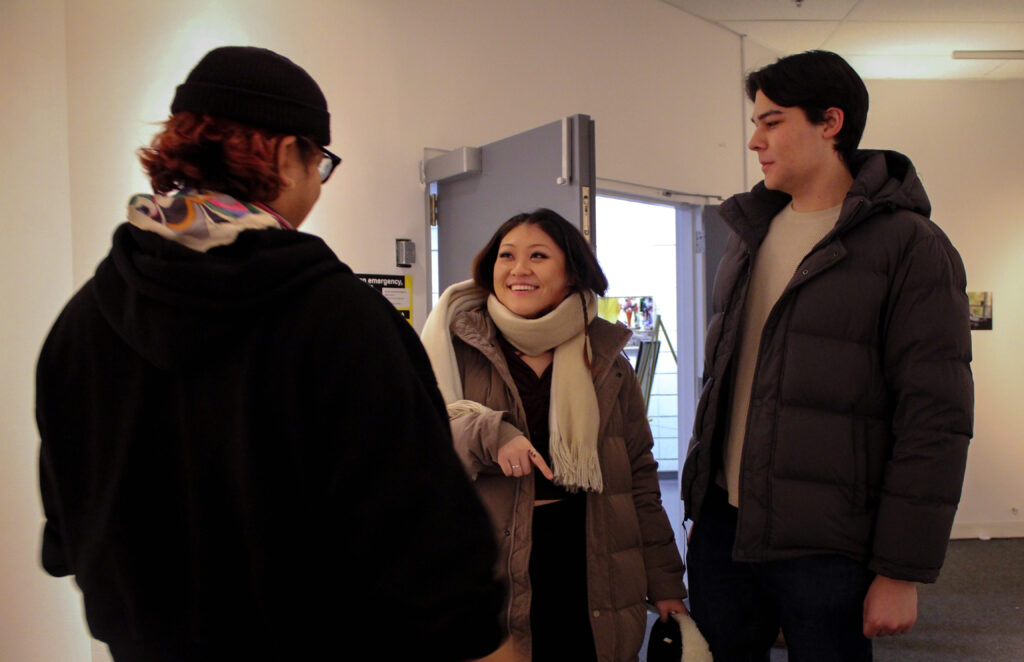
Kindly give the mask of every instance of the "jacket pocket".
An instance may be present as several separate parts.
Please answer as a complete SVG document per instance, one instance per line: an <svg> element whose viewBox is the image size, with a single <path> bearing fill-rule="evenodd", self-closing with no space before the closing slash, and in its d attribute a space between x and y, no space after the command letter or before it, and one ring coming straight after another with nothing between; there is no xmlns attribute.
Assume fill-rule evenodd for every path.
<svg viewBox="0 0 1024 662"><path fill-rule="evenodd" d="M599 453L602 476L604 484L604 492L609 495L616 494L631 494L633 489L631 462L625 439L619 435L612 435L600 440Z"/></svg>

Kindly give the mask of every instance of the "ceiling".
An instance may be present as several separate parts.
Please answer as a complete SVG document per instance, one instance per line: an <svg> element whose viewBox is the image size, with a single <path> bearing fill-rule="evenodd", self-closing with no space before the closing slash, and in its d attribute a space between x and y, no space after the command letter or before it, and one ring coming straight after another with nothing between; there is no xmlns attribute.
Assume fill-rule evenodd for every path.
<svg viewBox="0 0 1024 662"><path fill-rule="evenodd" d="M1024 0L801 0L662 0L680 9L710 21L782 55L813 49L831 50L843 56L865 79L974 79L991 80L1024 79L1024 59L998 60L952 59L953 50L1024 50Z"/></svg>

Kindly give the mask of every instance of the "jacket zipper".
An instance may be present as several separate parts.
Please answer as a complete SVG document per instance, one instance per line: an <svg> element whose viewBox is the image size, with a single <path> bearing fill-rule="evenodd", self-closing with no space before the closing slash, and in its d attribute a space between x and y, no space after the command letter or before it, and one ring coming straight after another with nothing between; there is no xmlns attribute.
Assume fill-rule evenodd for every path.
<svg viewBox="0 0 1024 662"><path fill-rule="evenodd" d="M780 303L788 296L788 292L784 292L773 306L763 326L759 343L757 361L751 383L751 397L758 381L758 377L761 371L763 352L766 345L765 331L774 327L774 321L779 315ZM768 475L766 479L766 500L768 517L765 518L765 528L762 543L762 547L767 547L772 528L771 513L773 509L773 493L771 475L773 469L776 445L774 437L770 442L769 454ZM752 396L748 404L748 410L745 425L743 446L740 462L739 491L738 504L742 505L746 491L743 485L743 470L749 450L750 414L750 406L753 401ZM773 425L773 431L778 427ZM737 541L741 540L737 536Z"/></svg>
<svg viewBox="0 0 1024 662"><path fill-rule="evenodd" d="M796 284L788 284L771 309L764 323L759 341L757 362L751 384L751 397L761 369L763 353L766 343L765 331L770 329L774 333L775 322L780 315L782 304L793 295L796 289L806 283L810 275L808 269L801 269L799 263L794 278L798 273L804 277ZM769 452L769 474L766 481L766 494L767 514L762 541L762 547L767 549L772 530L773 494L771 473L773 469L776 449L777 424L772 425L775 435L771 441ZM748 441L750 429L750 417L748 404L748 413L745 425L743 450L741 454L739 484L740 485L738 503L742 503L745 492L743 488L743 468L748 452ZM833 241L836 233L833 229L808 253L808 257ZM749 295L749 280L752 275L750 250L748 250L747 274L748 278L747 289ZM855 218L865 201L859 201L848 218Z"/></svg>

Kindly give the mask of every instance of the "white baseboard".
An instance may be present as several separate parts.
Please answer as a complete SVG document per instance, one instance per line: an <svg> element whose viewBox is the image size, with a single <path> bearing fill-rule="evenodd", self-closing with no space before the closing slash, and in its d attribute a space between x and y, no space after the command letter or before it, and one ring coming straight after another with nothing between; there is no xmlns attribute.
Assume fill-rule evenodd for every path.
<svg viewBox="0 0 1024 662"><path fill-rule="evenodd" d="M1024 537L1024 521L1017 521L1006 520L1002 521L954 523L951 534L951 539L980 539L1003 538L1017 538Z"/></svg>

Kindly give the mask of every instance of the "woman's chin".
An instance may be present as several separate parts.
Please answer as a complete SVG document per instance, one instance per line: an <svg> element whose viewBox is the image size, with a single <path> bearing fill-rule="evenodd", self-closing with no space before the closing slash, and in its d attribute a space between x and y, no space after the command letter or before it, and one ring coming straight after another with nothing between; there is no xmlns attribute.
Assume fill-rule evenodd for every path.
<svg viewBox="0 0 1024 662"><path fill-rule="evenodd" d="M554 310L558 304L540 307L536 305L528 306L523 305L513 306L506 305L506 308L520 317L527 319L537 319L542 317Z"/></svg>

